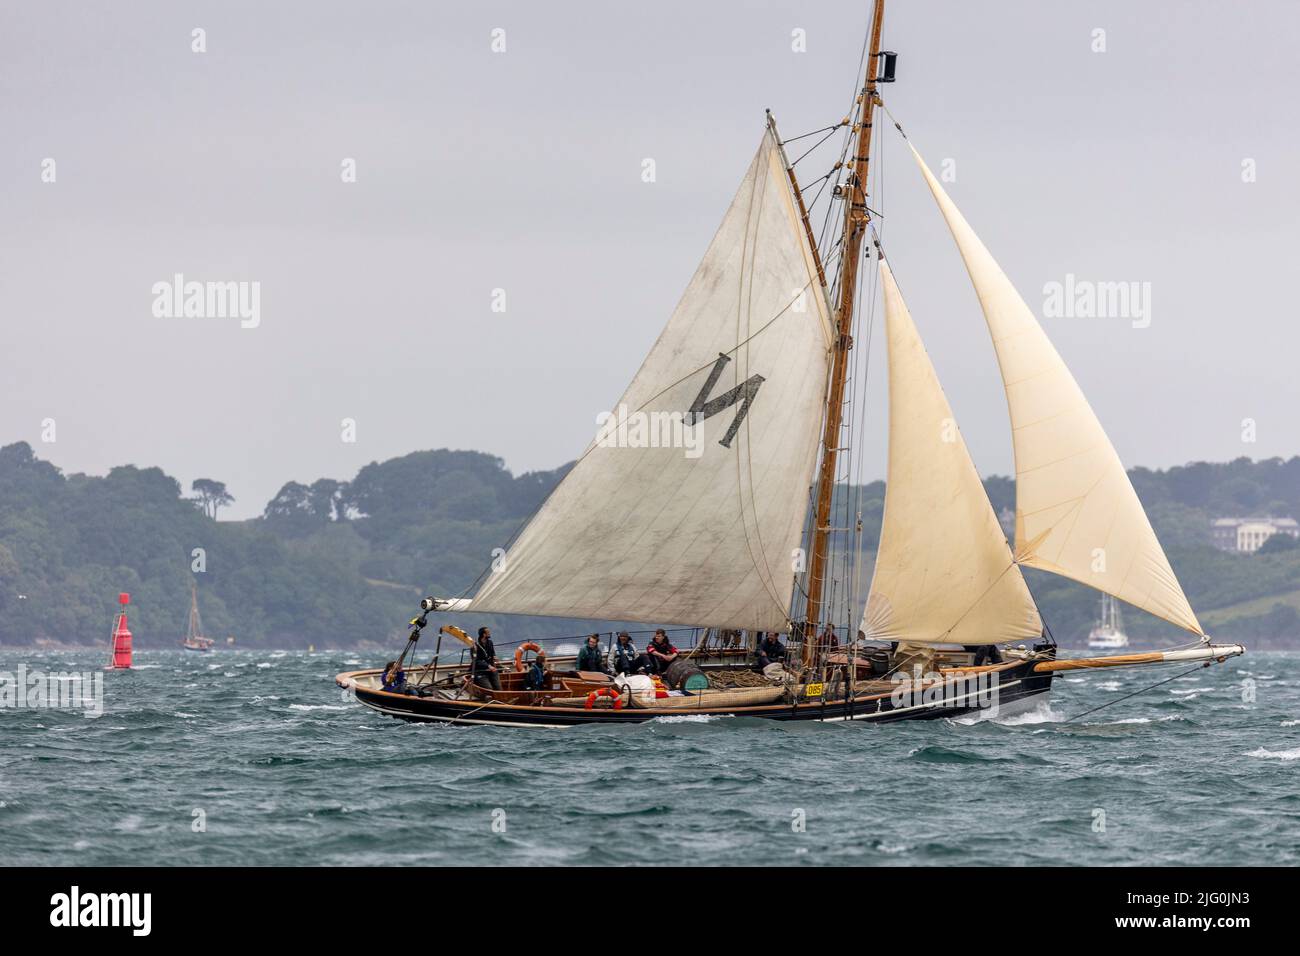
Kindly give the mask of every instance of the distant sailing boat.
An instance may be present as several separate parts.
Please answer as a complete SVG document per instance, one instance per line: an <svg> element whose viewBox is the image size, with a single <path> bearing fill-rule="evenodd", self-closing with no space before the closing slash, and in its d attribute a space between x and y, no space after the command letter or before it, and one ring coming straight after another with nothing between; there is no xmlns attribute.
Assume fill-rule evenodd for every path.
<svg viewBox="0 0 1300 956"><path fill-rule="evenodd" d="M197 590L196 585L192 580L192 598L186 637L181 643L182 648L190 651L205 652L211 651L215 641L203 635L203 628L200 617L197 602Z"/></svg>
<svg viewBox="0 0 1300 956"><path fill-rule="evenodd" d="M878 84L893 81L896 55L880 49L884 0L875 0L865 74L852 115L829 129L846 128L841 161L832 168L838 227L820 254L806 202L771 115L742 183L685 294L602 430L470 597L425 599L400 662L407 665L407 684L386 692L378 670L341 673L335 679L367 707L407 719L544 726L640 721L683 711L780 719L883 721L950 716L985 708L990 683L1001 713L1043 701L1056 671L1186 661L1222 662L1245 648L1210 643L1194 615L1113 447L1073 378L1032 313L916 152L911 150L966 263L995 346L1010 413L1016 469L1015 545L1009 548L877 236L872 242L883 296L889 377L889 460L879 552L864 609L855 606L853 582L860 525L833 497L854 435L845 412L856 386L852 349L871 334L857 307L859 271L875 211L868 204L867 185ZM767 686L640 694L631 681L549 668L539 687L533 673L503 673L501 690L471 686L463 666L406 662L431 611L536 615L788 634L787 664ZM1173 623L1195 635L1187 647L1139 655L1061 661L1022 574L1023 566L1042 569L1089 585ZM674 422L704 430L698 455L669 440L646 440L647 421L654 439L667 436L655 423ZM829 627L882 644L872 652L859 640L840 650L813 638ZM448 624L438 630L470 644L464 632Z"/></svg>
<svg viewBox="0 0 1300 956"><path fill-rule="evenodd" d="M1088 635L1088 648L1098 650L1112 650L1126 648L1129 644L1129 640L1122 628L1121 614L1117 601L1111 595L1103 593L1101 599L1101 609L1100 618Z"/></svg>

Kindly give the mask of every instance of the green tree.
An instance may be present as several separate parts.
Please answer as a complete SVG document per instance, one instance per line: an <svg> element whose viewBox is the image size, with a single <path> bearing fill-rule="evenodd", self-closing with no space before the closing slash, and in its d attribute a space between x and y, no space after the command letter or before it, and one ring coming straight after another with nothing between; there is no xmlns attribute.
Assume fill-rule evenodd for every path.
<svg viewBox="0 0 1300 956"><path fill-rule="evenodd" d="M219 508L227 506L235 501L234 497L229 494L224 483L205 478L195 479L191 486L191 490L197 494L196 501L203 512L215 521Z"/></svg>
<svg viewBox="0 0 1300 956"><path fill-rule="evenodd" d="M1265 540L1256 553L1265 555L1292 552L1300 550L1300 541L1288 534L1282 533L1275 533Z"/></svg>

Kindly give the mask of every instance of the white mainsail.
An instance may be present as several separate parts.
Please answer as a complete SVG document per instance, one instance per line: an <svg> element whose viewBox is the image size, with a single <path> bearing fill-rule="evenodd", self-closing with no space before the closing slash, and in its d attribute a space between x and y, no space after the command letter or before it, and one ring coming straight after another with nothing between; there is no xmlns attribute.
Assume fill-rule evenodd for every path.
<svg viewBox="0 0 1300 956"><path fill-rule="evenodd" d="M613 427L604 429L518 537L470 603L469 610L769 630L786 628L794 575L793 554L800 544L824 411L832 329L813 254L797 213L777 142L767 131L718 232L663 332L614 409ZM703 415L693 448L673 447L672 433L690 438L673 421L694 408Z"/></svg>
<svg viewBox="0 0 1300 956"><path fill-rule="evenodd" d="M862 626L869 639L922 643L987 644L1038 638L1042 632L1041 620L961 436L928 355L886 262L881 261L889 373L889 457L883 521L876 564Z"/></svg>
<svg viewBox="0 0 1300 956"><path fill-rule="evenodd" d="M996 349L1008 403L1013 435L1017 496L1015 545L1018 562L1061 575L1110 594L1199 635L1203 633L1116 452L1074 378L1026 304L913 147L913 153L953 235L978 296Z"/></svg>

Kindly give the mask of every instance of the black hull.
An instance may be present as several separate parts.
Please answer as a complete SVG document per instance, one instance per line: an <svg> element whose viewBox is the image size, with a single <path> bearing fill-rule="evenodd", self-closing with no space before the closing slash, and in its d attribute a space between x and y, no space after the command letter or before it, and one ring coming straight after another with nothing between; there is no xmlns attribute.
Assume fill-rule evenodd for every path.
<svg viewBox="0 0 1300 956"><path fill-rule="evenodd" d="M338 685L350 689L359 703L389 716L412 721L465 724L559 727L605 724L639 723L667 716L753 717L776 720L866 721L875 723L946 718L979 713L990 708L990 696L959 686L933 700L898 698L890 694L859 695L853 700L818 700L739 707L656 709L630 707L620 710L500 704L469 700L445 700L386 692L358 686L351 679L365 671L337 675ZM1026 709L1049 692L1053 674L1033 672L1034 662L1018 662L996 670L994 699L999 712Z"/></svg>

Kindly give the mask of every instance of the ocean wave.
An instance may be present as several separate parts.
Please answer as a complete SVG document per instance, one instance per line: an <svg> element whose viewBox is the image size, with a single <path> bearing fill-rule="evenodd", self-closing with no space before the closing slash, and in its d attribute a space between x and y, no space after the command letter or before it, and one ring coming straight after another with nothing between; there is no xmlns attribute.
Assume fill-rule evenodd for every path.
<svg viewBox="0 0 1300 956"><path fill-rule="evenodd" d="M969 726L988 722L1003 726L1018 726L1060 722L1066 719L1064 715L1051 711L1050 702L1040 701L1030 710L1014 714L1004 715L993 709L981 710L977 713L951 719L954 724Z"/></svg>
<svg viewBox="0 0 1300 956"><path fill-rule="evenodd" d="M295 703L288 706L289 710L306 711L326 710L339 711L354 709L348 705L320 704L314 705Z"/></svg>
<svg viewBox="0 0 1300 956"><path fill-rule="evenodd" d="M967 750L956 749L934 744L929 744L910 750L907 758L933 763L989 763L1007 759L1002 757L987 756Z"/></svg>
<svg viewBox="0 0 1300 956"><path fill-rule="evenodd" d="M1300 747L1287 750L1277 751L1272 751L1265 748L1258 748L1253 751L1247 752L1245 756L1258 758L1271 759L1286 761L1300 759Z"/></svg>

